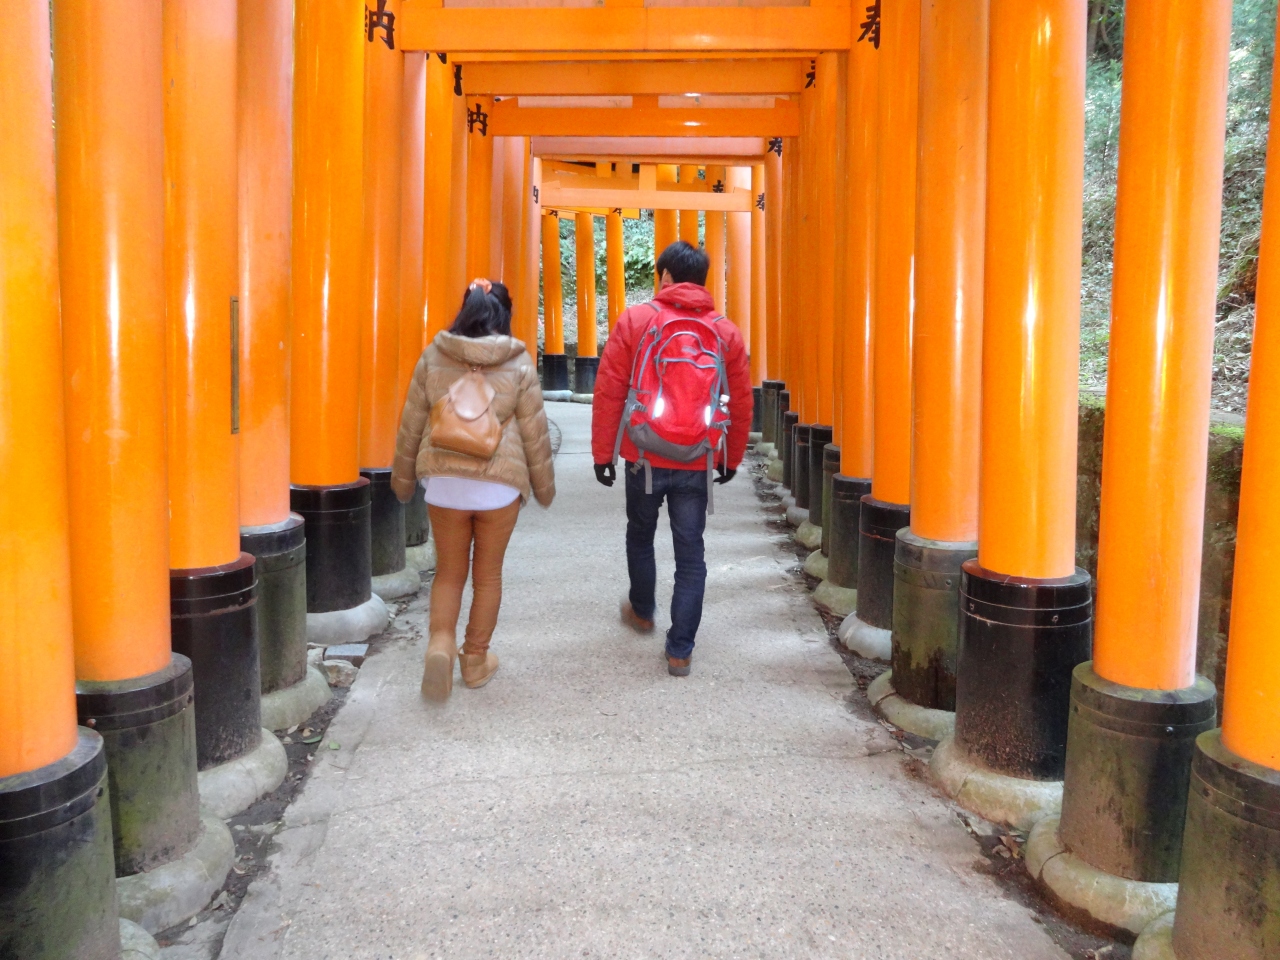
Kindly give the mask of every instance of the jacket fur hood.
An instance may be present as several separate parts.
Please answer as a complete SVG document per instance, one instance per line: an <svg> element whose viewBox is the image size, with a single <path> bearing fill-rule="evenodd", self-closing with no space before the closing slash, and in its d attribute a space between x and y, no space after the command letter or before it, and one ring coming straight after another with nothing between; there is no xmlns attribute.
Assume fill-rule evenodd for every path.
<svg viewBox="0 0 1280 960"><path fill-rule="evenodd" d="M434 346L443 354L463 364L483 367L498 366L518 356L526 350L526 345L521 341L507 335L496 334L478 338L467 337L451 333L446 330L438 333L433 341Z"/></svg>

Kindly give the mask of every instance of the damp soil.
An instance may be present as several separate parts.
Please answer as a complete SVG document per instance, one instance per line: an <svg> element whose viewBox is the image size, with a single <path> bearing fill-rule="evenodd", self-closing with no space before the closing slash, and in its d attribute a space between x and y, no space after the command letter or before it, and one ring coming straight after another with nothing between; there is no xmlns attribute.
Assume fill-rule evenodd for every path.
<svg viewBox="0 0 1280 960"><path fill-rule="evenodd" d="M975 841L980 855L972 864L974 872L991 877L1008 897L1028 909L1034 922L1043 926L1055 944L1074 960L1132 960L1132 945L1115 939L1084 918L1044 894L1033 882L1022 855L1027 836L1002 828L953 807L956 816ZM856 685L844 702L847 710L865 721L879 723L898 743L904 754L902 761L904 774L941 797L927 766L936 742L895 728L874 712L865 694L870 683L889 668L886 664L860 657L847 649L837 638L842 619L814 605L828 631L829 643L846 665ZM755 457L751 475L770 533L790 533L780 492L781 487L765 478L763 461ZM796 557L796 565L788 565L788 572L811 593L820 581L803 572L802 565L810 551L791 540L777 545L781 554Z"/></svg>

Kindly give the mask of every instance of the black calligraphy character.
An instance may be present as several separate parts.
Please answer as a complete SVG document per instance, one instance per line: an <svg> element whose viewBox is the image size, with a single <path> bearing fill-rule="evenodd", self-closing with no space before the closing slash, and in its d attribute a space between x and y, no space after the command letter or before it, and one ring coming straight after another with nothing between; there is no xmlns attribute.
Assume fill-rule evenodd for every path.
<svg viewBox="0 0 1280 960"><path fill-rule="evenodd" d="M468 132L474 132L478 126L480 136L487 136L487 128L489 116L482 108L483 107L478 101L474 110L467 110L467 118Z"/></svg>
<svg viewBox="0 0 1280 960"><path fill-rule="evenodd" d="M558 218L558 211L553 209L545 211L545 214L549 217L554 218Z"/></svg>
<svg viewBox="0 0 1280 960"><path fill-rule="evenodd" d="M859 42L869 39L873 47L878 50L880 44L881 20L880 2L878 1L866 8L867 19L860 24L861 32L858 38Z"/></svg>
<svg viewBox="0 0 1280 960"><path fill-rule="evenodd" d="M782 156L783 148L783 138L779 137L774 137L769 142L768 149L780 157Z"/></svg>
<svg viewBox="0 0 1280 960"><path fill-rule="evenodd" d="M722 194L725 192L725 184L719 179L712 185L711 190L713 193Z"/></svg>
<svg viewBox="0 0 1280 960"><path fill-rule="evenodd" d="M805 75L806 80L805 85L806 89L814 86L816 81L816 60L811 59L809 69Z"/></svg>
<svg viewBox="0 0 1280 960"><path fill-rule="evenodd" d="M533 200L535 204L539 202L540 196L540 191L538 186L534 185L532 189Z"/></svg>
<svg viewBox="0 0 1280 960"><path fill-rule="evenodd" d="M613 208L612 212L617 215L620 216L622 215L622 208Z"/></svg>
<svg viewBox="0 0 1280 960"><path fill-rule="evenodd" d="M454 69L454 95L459 97L463 96L462 75L462 64L455 64Z"/></svg>
<svg viewBox="0 0 1280 960"><path fill-rule="evenodd" d="M384 32L384 42L390 49L394 50L394 32L395 14L386 10L387 0L377 0L377 7L376 11L365 9L365 15L367 38L369 42L373 42L375 32L380 29Z"/></svg>
<svg viewBox="0 0 1280 960"><path fill-rule="evenodd" d="M448 60L447 53L439 52L437 56L441 64L447 64Z"/></svg>
<svg viewBox="0 0 1280 960"><path fill-rule="evenodd" d="M756 202L756 206L758 210L763 211L765 210L765 195L766 194L762 193L757 196Z"/></svg>

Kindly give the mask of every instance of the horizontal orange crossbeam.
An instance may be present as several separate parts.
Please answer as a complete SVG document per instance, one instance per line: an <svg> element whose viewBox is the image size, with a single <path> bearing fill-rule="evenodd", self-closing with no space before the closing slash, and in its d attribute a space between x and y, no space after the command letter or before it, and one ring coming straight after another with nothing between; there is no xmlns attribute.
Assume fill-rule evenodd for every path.
<svg viewBox="0 0 1280 960"><path fill-rule="evenodd" d="M619 214L625 219L639 220L641 211L637 208L577 207L557 207L553 209L545 209L541 212L546 216L555 216L559 219L572 222L576 220L576 212L590 213L595 216L606 216L610 214Z"/></svg>
<svg viewBox="0 0 1280 960"><path fill-rule="evenodd" d="M540 201L544 209L581 208L635 208L661 210L702 210L744 212L751 211L753 199L750 192L739 189L722 193L662 189L640 189L637 181L630 181L637 186L630 188L616 186L603 189L584 186L562 186L557 180L542 183ZM600 180L606 185L611 180Z"/></svg>
<svg viewBox="0 0 1280 960"><path fill-rule="evenodd" d="M606 61L480 62L464 63L463 86L468 95L526 96L543 95L664 95L697 93L707 95L781 94L801 92L806 81L807 63L798 59L719 59L706 61Z"/></svg>
<svg viewBox="0 0 1280 960"><path fill-rule="evenodd" d="M445 51L456 54L486 51L715 51L763 52L805 50L840 50L850 48L854 18L851 5L794 7L442 7L437 0L404 0L397 26L398 40L402 50Z"/></svg>
<svg viewBox="0 0 1280 960"><path fill-rule="evenodd" d="M762 160L768 149L768 139L760 137L698 137L558 137L536 136L531 139L531 153L537 157L576 160L659 163L697 163L701 165L747 165Z"/></svg>
<svg viewBox="0 0 1280 960"><path fill-rule="evenodd" d="M490 120L491 135L500 136L560 136L564 137L605 136L690 137L791 137L799 134L799 112L795 101L778 100L773 108L688 108L634 107L628 108L572 107L564 108L522 107L513 99L494 104Z"/></svg>

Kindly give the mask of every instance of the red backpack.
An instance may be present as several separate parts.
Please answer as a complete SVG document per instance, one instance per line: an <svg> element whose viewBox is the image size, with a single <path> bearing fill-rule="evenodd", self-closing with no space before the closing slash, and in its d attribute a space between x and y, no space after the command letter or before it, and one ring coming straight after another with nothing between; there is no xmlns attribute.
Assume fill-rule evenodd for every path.
<svg viewBox="0 0 1280 960"><path fill-rule="evenodd" d="M645 491L652 494L652 465L644 453L652 453L677 462L690 463L706 458L708 489L708 513L713 512L712 489L716 453L723 449L729 424L726 368L723 344L714 324L723 317L717 316L709 320L687 317L674 317L651 325L636 345L629 390L621 418L612 461L618 461L624 430L641 453L638 465L643 465L646 473ZM662 311L651 303L658 316Z"/></svg>

